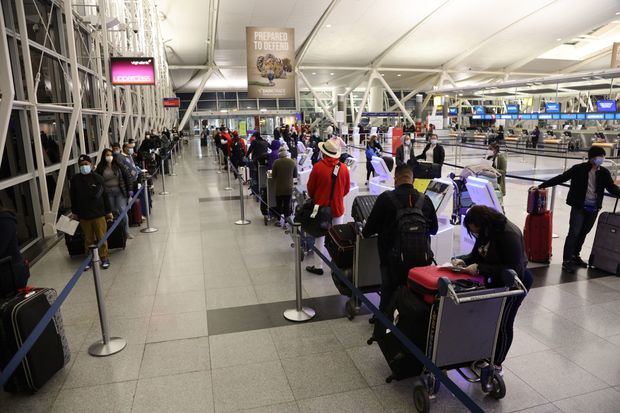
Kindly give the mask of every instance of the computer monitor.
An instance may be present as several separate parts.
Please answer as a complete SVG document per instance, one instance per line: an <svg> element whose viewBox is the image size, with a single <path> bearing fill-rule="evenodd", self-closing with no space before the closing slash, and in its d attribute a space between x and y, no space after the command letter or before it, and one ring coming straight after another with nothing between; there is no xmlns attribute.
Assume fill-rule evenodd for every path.
<svg viewBox="0 0 620 413"><path fill-rule="evenodd" d="M376 175L383 178L384 179L391 178L391 173L385 162L382 158L375 156L371 159L371 163L374 169Z"/></svg>
<svg viewBox="0 0 620 413"><path fill-rule="evenodd" d="M446 206L451 203L451 191L453 188L453 184L449 181L441 179L433 179L429 184L426 189L425 194L429 197L432 202L435 209L437 215L439 215Z"/></svg>

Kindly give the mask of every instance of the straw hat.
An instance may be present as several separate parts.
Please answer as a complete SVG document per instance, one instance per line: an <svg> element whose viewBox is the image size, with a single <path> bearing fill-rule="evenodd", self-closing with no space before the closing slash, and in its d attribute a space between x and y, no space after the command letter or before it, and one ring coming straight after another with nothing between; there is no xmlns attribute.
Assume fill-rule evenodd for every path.
<svg viewBox="0 0 620 413"><path fill-rule="evenodd" d="M324 155L329 157L338 159L339 158L341 154L341 147L334 142L335 141L329 140L325 142L320 142L318 145L319 149Z"/></svg>

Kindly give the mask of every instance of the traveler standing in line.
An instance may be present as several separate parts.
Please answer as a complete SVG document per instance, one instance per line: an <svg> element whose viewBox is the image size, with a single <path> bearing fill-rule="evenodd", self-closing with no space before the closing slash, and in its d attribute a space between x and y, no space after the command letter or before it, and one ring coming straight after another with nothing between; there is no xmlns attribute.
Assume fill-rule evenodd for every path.
<svg viewBox="0 0 620 413"><path fill-rule="evenodd" d="M253 139L247 152L247 156L250 157L255 164L261 159L267 158L268 151L269 145L265 139L261 136L260 132L257 131L252 134Z"/></svg>
<svg viewBox="0 0 620 413"><path fill-rule="evenodd" d="M533 132L532 131L531 140L532 148L537 148L538 143L540 136L540 131L538 126L535 126L535 128Z"/></svg>
<svg viewBox="0 0 620 413"><path fill-rule="evenodd" d="M378 233L378 249L380 261L381 281L381 295L379 309L386 314L394 293L399 286L406 283L408 271L411 267L430 265L432 258L432 253L430 249L430 236L436 234L438 230L438 222L435 209L429 197L417 191L413 185L414 180L412 168L405 164L396 166L395 175L395 190L383 192L377 199L362 231L362 235L367 238ZM418 260L410 257L402 257L402 251L397 251L397 238L402 239L399 234L398 224L400 213L407 208L418 208L426 220L424 239L424 245L410 246L419 251L427 249L428 260L424 262L412 262ZM379 339L386 330L378 321L375 325L374 337ZM405 250L406 245L400 247Z"/></svg>
<svg viewBox="0 0 620 413"><path fill-rule="evenodd" d="M278 156L279 150L282 145L281 141L275 139L270 143L269 148L271 152L269 153L267 165L267 169L272 169L273 165L273 164L278 158Z"/></svg>
<svg viewBox="0 0 620 413"><path fill-rule="evenodd" d="M520 229L502 214L487 206L475 205L467 213L464 219L464 226L468 232L476 241L470 254L452 260L453 266L462 267L462 272L475 276L483 277L487 287L497 288L504 287L502 273L506 270L514 270L528 291L532 285L533 279L531 274L527 268L527 261L523 236ZM501 372L501 366L507 355L513 340L513 327L516 315L525 295L507 297L505 304L498 336L494 358L495 368ZM490 378L482 376L483 383Z"/></svg>
<svg viewBox="0 0 620 413"><path fill-rule="evenodd" d="M493 143L488 146L488 149L485 156L486 160L491 161L491 166L502 174L498 180L498 181L503 196L507 195L506 194L506 183L507 163L507 159L506 154L500 151L500 145L497 143Z"/></svg>
<svg viewBox="0 0 620 413"><path fill-rule="evenodd" d="M338 225L343 223L345 210L344 201L344 197L348 194L350 187L350 177L348 169L345 165L338 160L341 154L341 149L330 140L318 143L318 147L324 157L314 165L309 177L307 186L308 194L315 204L322 206L330 206L332 215L332 225ZM323 262L316 253L314 265L305 267L308 272L318 275L323 275ZM325 243L325 236L316 238L316 244L318 249L326 256ZM333 175L335 178L335 183L332 195L331 192Z"/></svg>
<svg viewBox="0 0 620 413"><path fill-rule="evenodd" d="M377 139L377 135L372 135L369 141L366 146L365 154L366 158L366 172L367 170L366 179L367 180L366 184L367 186L371 174L375 176L374 168L371 162L373 156L379 156L383 150L380 144Z"/></svg>
<svg viewBox="0 0 620 413"><path fill-rule="evenodd" d="M286 222L291 214L291 201L293 192L294 180L297 174L296 162L290 156L285 147L279 148L279 159L274 162L272 169L272 177L274 181L277 210L280 215L284 217L282 222L280 219L275 222L275 226L282 226L286 229Z"/></svg>
<svg viewBox="0 0 620 413"><path fill-rule="evenodd" d="M233 131L232 137L231 154L230 159L233 166L238 170L239 166L243 166L244 159L246 155L246 145L244 139L240 138L237 131ZM237 173L233 171L236 180L238 177Z"/></svg>
<svg viewBox="0 0 620 413"><path fill-rule="evenodd" d="M422 154L418 155L416 159L440 165L440 175L441 173L441 168L444 162L445 158L445 151L444 147L440 143L438 137L435 133L430 136L430 140L423 150ZM431 157L429 158L428 154L429 150L431 153Z"/></svg>
<svg viewBox="0 0 620 413"><path fill-rule="evenodd" d="M410 160L415 161L414 149L411 143L411 138L408 134L403 136L403 144L399 146L396 151L396 160L397 166L399 165L408 164Z"/></svg>
<svg viewBox="0 0 620 413"><path fill-rule="evenodd" d="M606 152L602 147L593 146L588 151L588 161L573 166L563 173L540 184L538 188L548 188L570 180L570 187L567 197L566 202L571 208L569 223L569 230L564 245L562 269L569 273L575 273L576 266L587 268L587 263L579 256L586 237L591 230L596 220L598 213L602 207L605 189L614 196L620 197L620 188L614 182L609 170L601 165L604 163Z"/></svg>
<svg viewBox="0 0 620 413"><path fill-rule="evenodd" d="M98 175L102 176L104 180L105 195L108 199L113 212L119 215L123 209L128 205L128 197L133 195L130 175L127 169L113 157L113 153L111 149L104 149L102 156L102 160L98 164L95 171ZM129 239L133 239L133 235L129 234L129 225L127 215L123 215L123 224L127 235Z"/></svg>
<svg viewBox="0 0 620 413"><path fill-rule="evenodd" d="M30 276L29 265L20 252L17 233L17 218L15 212L9 208L0 207L0 259L7 257L11 257L11 263L13 274L9 274L4 268L0 268L0 296L10 292L16 293L15 289L19 289L25 287ZM9 281L3 277L13 277Z"/></svg>
<svg viewBox="0 0 620 413"><path fill-rule="evenodd" d="M90 156L83 154L78 157L78 162L80 173L73 176L70 182L71 211L74 219L79 220L84 236L86 249L104 238L107 228L106 220L112 221L113 217L111 205L108 198L105 193L105 187L104 178L100 175L92 171L92 162ZM110 265L108 254L107 241L99 249L99 253L101 260L101 267L106 270ZM89 265L84 269L90 269Z"/></svg>

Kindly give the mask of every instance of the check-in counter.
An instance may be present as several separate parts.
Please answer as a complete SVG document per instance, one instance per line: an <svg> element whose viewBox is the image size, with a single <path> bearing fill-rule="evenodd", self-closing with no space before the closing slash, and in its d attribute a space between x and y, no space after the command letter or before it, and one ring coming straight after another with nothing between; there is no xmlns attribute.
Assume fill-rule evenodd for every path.
<svg viewBox="0 0 620 413"><path fill-rule="evenodd" d="M615 143L603 142L595 142L590 146L597 146L603 148L605 151L607 156L612 157L610 156L615 156L617 153L617 144Z"/></svg>

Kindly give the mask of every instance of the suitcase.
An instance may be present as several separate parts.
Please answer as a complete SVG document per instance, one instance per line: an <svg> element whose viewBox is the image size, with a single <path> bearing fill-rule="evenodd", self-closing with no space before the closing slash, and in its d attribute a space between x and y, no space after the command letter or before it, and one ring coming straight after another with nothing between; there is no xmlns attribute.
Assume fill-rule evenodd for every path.
<svg viewBox="0 0 620 413"><path fill-rule="evenodd" d="M46 327L39 338L4 386L5 390L12 393L23 392L29 392L33 393L42 388L45 383L67 364L70 358L69 348L65 335L61 316L59 311ZM3 369L30 334L39 321L56 299L56 291L52 289L36 288L21 292L9 298L0 300L0 365Z"/></svg>
<svg viewBox="0 0 620 413"><path fill-rule="evenodd" d="M394 323L399 330L413 342L422 352L426 351L427 344L428 328L432 307L408 287L402 286L396 292L389 313L390 320L397 309L398 315ZM409 352L393 333L388 332L377 340L381 351L393 374L385 380L389 382L394 379L401 380L422 374L423 364Z"/></svg>
<svg viewBox="0 0 620 413"><path fill-rule="evenodd" d="M341 269L353 268L353 258L356 240L356 224L352 222L344 224L332 226L328 232L328 234L325 240L325 247L331 257L333 262Z"/></svg>
<svg viewBox="0 0 620 413"><path fill-rule="evenodd" d="M413 165L413 177L416 178L428 179L441 178L441 166L442 165L428 162L418 162Z"/></svg>
<svg viewBox="0 0 620 413"><path fill-rule="evenodd" d="M107 245L109 249L119 249L117 248L125 249L126 244L127 236L123 222L120 222L115 229L110 235L107 241ZM107 224L109 229L113 222L109 221Z"/></svg>
<svg viewBox="0 0 620 413"><path fill-rule="evenodd" d="M142 208L140 199L137 197L128 213L129 225L132 226L140 226L142 223Z"/></svg>
<svg viewBox="0 0 620 413"><path fill-rule="evenodd" d="M528 214L534 214L539 215L544 213L548 211L547 206L547 189L540 189L536 187L531 187L528 191L527 210Z"/></svg>
<svg viewBox="0 0 620 413"><path fill-rule="evenodd" d="M547 211L542 214L538 215L531 214L527 215L524 230L524 240L526 252L529 261L533 262L546 263L550 262L552 254L552 215L550 211Z"/></svg>
<svg viewBox="0 0 620 413"><path fill-rule="evenodd" d="M353 202L351 215L354 221L361 223L365 222L370 214L378 196L379 195L362 195L356 197Z"/></svg>
<svg viewBox="0 0 620 413"><path fill-rule="evenodd" d="M465 280L471 281L480 285L484 285L484 278L462 273L452 271L450 268L440 267L433 265L428 266L411 268L408 273L408 285L410 289L420 295L426 303L431 304L435 301L438 293L438 282L439 278L444 277L448 278L452 281Z"/></svg>
<svg viewBox="0 0 620 413"><path fill-rule="evenodd" d="M86 253L84 235L82 229L79 224L74 234L74 235L65 234L65 242L70 256L82 255Z"/></svg>
<svg viewBox="0 0 620 413"><path fill-rule="evenodd" d="M590 267L591 266L615 275L620 276L620 213L616 213L618 201L617 199L613 213L605 212L601 213L599 217L591 254L589 260Z"/></svg>

